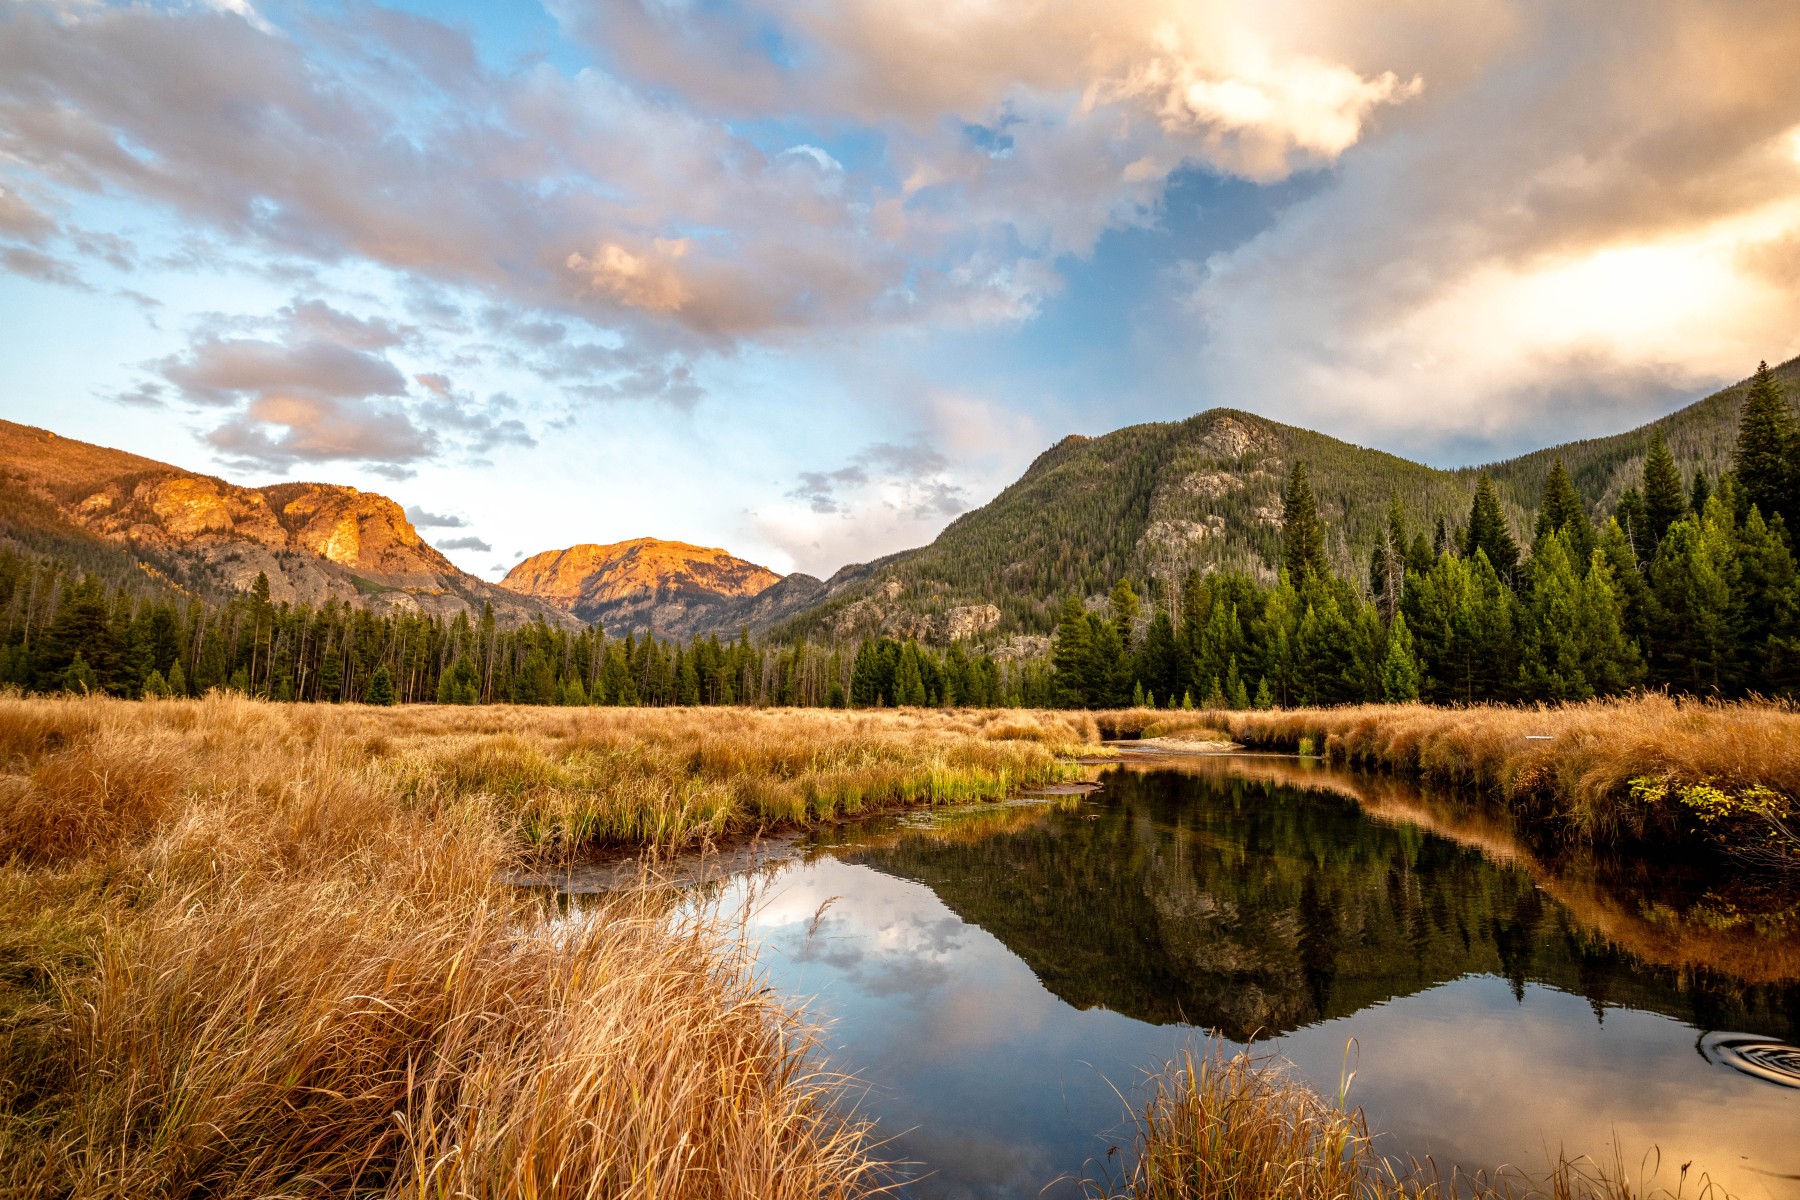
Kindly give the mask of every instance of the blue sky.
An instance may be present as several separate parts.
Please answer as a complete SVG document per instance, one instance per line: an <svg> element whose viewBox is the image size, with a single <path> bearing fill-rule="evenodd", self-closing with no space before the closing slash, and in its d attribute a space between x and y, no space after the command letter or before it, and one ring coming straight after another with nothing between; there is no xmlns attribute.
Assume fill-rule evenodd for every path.
<svg viewBox="0 0 1800 1200"><path fill-rule="evenodd" d="M0 415L250 483L313 477L392 494L460 565L491 578L538 549L651 535L719 545L779 569L819 573L928 540L954 515L988 499L1058 437L1234 406L1446 465L1634 425L1800 347L1800 14L1777 1L1479 0L1459 7L1318 0L917 1L597 0L494 4L5 2L0 12Z"/></svg>

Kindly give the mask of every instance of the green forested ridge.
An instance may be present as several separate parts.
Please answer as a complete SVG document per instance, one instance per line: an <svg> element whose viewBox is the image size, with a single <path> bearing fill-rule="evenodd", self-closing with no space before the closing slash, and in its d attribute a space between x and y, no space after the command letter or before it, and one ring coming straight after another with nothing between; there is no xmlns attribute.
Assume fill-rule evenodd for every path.
<svg viewBox="0 0 1800 1200"><path fill-rule="evenodd" d="M1176 586L1189 570L1239 570L1268 583L1282 559L1281 496L1293 462L1305 461L1324 530L1326 557L1334 572L1366 584L1372 555L1385 533L1391 499L1400 501L1413 531L1431 541L1441 520L1452 540L1462 543L1477 482L1486 474L1511 534L1524 540L1532 537L1550 469L1559 458L1592 519L1613 512L1628 486L1640 479L1653 432L1661 431L1682 480L1702 470L1710 480L1731 466L1740 409L1752 381L1746 380L1646 426L1614 436L1568 443L1483 467L1441 470L1239 411L1218 408L1180 422L1137 425L1096 438L1068 437L1048 450L992 502L957 518L931 545L849 569L832 581L833 598L777 625L776 634L851 636L877 629L884 610L936 613L961 604L992 603L1003 612L1002 631L1048 632L1058 620L1057 598L1067 594L1102 595L1121 577ZM1800 358L1771 372L1791 395L1800 394ZM892 581L903 588L888 604L863 603Z"/></svg>

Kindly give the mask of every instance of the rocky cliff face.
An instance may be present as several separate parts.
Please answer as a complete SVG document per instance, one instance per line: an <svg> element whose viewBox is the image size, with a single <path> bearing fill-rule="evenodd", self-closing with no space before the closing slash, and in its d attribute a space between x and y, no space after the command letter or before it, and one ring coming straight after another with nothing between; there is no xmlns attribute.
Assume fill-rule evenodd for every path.
<svg viewBox="0 0 1800 1200"><path fill-rule="evenodd" d="M249 489L124 452L73 441L40 429L0 421L0 488L15 490L52 509L71 526L142 558L152 558L197 588L247 589L260 571L268 577L272 600L317 604L334 598L381 610L450 615L492 603L500 620L519 621L543 616L567 624L564 613L464 573L420 537L396 502L382 495L330 484L296 483Z"/></svg>
<svg viewBox="0 0 1800 1200"><path fill-rule="evenodd" d="M756 599L782 582L782 577L763 567L735 557L722 550L647 537L610 545L586 544L535 554L512 568L500 586L553 605L580 620L598 623L614 634L654 632L661 636L682 638L732 630L748 619Z"/></svg>

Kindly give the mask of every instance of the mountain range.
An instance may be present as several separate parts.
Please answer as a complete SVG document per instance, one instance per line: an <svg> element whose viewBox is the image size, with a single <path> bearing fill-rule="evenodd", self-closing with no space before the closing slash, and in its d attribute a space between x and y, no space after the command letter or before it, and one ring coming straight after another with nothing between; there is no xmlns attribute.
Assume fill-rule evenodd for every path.
<svg viewBox="0 0 1800 1200"><path fill-rule="evenodd" d="M1653 429L1660 429L1684 472L1716 475L1729 466L1745 385L1741 382L1647 425L1614 436L1566 443L1481 467L1442 470L1234 409L1213 409L1182 421L1131 426L1100 437L1068 436L1046 450L996 499L955 519L930 545L843 568L828 579L777 573L718 549L650 538L545 551L520 561L497 586L461 571L421 537L395 501L381 495L319 482L250 487L0 420L0 539L113 575L139 572L199 595L241 591L263 572L277 601L346 600L376 608L448 615L491 605L501 621L598 622L612 634L642 631L679 639L738 631L843 640L877 633L940 642L1043 634L1062 595L1103 593L1119 578L1177 580L1190 569L1236 568L1268 579L1280 554L1281 489L1295 461L1306 461L1335 566L1345 575L1360 575L1397 495L1414 530L1463 521L1479 474L1492 476L1516 531L1529 536L1549 465L1560 456L1596 515L1607 512L1639 473ZM1790 396L1800 395L1799 358L1776 369Z"/></svg>

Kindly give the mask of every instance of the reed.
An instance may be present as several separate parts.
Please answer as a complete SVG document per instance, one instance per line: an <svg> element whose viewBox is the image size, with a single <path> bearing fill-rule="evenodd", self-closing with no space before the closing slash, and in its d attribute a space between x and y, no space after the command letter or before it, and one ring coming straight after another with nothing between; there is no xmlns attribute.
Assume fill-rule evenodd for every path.
<svg viewBox="0 0 1800 1200"><path fill-rule="evenodd" d="M1084 1180L1091 1200L1566 1200L1680 1200L1689 1181L1684 1167L1672 1192L1658 1185L1653 1164L1646 1178L1634 1178L1621 1160L1604 1165L1561 1157L1536 1176L1517 1170L1472 1174L1453 1171L1446 1178L1432 1163L1396 1162L1376 1150L1361 1110L1347 1106L1348 1076L1334 1102L1319 1094L1277 1057L1227 1049L1218 1042L1199 1048L1191 1046L1143 1081L1144 1104L1134 1115L1137 1134L1134 1158L1120 1179ZM1721 1191L1702 1177L1692 1194L1699 1200L1724 1199Z"/></svg>
<svg viewBox="0 0 1800 1200"><path fill-rule="evenodd" d="M501 879L531 859L610 845L664 848L895 805L985 800L1065 773L1057 755L1094 737L1091 721L1033 714L406 709L273 705L232 697L138 703L0 696L0 1194L11 1196L849 1197L877 1191L889 1176L804 1018L761 987L735 925L640 892L570 917Z"/></svg>

